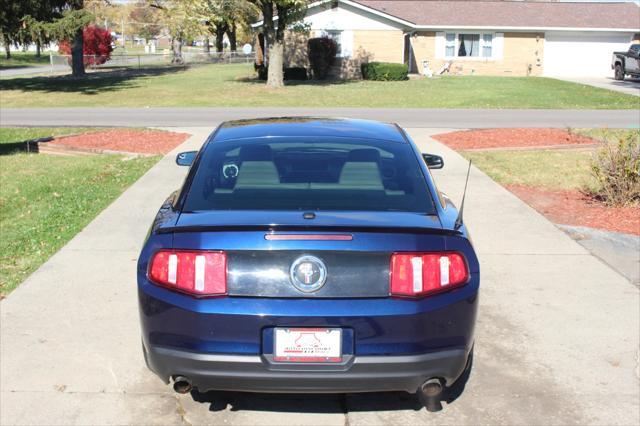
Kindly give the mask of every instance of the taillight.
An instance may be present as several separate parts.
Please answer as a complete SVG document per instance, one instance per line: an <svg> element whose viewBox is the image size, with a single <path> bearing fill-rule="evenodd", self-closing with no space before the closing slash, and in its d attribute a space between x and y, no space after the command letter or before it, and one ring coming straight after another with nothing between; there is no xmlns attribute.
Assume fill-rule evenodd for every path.
<svg viewBox="0 0 640 426"><path fill-rule="evenodd" d="M153 255L148 274L150 280L155 283L178 291L198 296L208 296L223 295L227 293L226 282L226 254L222 252L201 251L160 250Z"/></svg>
<svg viewBox="0 0 640 426"><path fill-rule="evenodd" d="M390 294L399 296L420 297L462 286L468 281L469 275L465 259L462 254L451 252L441 253L396 253L391 256L391 273Z"/></svg>

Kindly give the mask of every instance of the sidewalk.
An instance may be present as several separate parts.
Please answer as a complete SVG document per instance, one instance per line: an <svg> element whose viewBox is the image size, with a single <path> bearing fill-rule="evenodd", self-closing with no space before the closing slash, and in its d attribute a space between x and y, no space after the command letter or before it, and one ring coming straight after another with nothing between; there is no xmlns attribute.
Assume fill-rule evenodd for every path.
<svg viewBox="0 0 640 426"><path fill-rule="evenodd" d="M405 394L325 395L271 395L212 393L209 401L197 402L189 395L177 395L146 369L140 348L135 276L137 253L154 215L164 198L180 185L186 169L175 166L174 152L198 148L211 129L183 129L195 135L154 167L1 303L0 424L299 424L582 424L639 424L638 336L640 311L639 290L526 205L474 167L469 185L465 217L481 260L482 282L474 370L463 396L438 414L417 411ZM430 130L416 129L410 133L425 151L445 155L445 169L433 173L439 185L458 203L467 165L459 155L428 137Z"/></svg>

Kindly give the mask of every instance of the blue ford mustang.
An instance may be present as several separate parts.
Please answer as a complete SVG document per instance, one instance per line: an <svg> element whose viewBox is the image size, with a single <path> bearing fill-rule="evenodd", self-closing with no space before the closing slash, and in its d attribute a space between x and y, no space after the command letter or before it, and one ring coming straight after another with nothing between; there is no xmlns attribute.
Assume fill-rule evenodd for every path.
<svg viewBox="0 0 640 426"><path fill-rule="evenodd" d="M227 122L215 130L199 151L179 154L177 164L192 166L181 189L167 199L156 216L138 261L138 285L144 357L150 369L178 392L221 390L261 392L342 392L405 391L417 394L430 411L441 409L440 402L470 369L479 289L479 263L464 225L458 221L458 210L438 192L429 169L444 166L441 157L421 154L406 132L396 125L356 120L305 118L278 118Z"/></svg>

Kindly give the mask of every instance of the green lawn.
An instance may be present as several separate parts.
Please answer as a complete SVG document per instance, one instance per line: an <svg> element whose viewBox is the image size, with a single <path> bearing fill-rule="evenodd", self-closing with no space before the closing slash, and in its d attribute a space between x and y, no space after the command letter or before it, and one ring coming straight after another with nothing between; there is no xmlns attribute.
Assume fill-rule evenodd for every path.
<svg viewBox="0 0 640 426"><path fill-rule="evenodd" d="M602 142L613 143L617 143L620 139L624 139L628 137L633 136L636 140L640 141L640 129L621 129L599 128L592 129L572 129L571 131L593 138Z"/></svg>
<svg viewBox="0 0 640 426"><path fill-rule="evenodd" d="M151 157L128 159L118 155L104 155L69 157L15 152L0 154L0 255L0 294L7 294L58 250L129 186L158 161L159 157ZM33 137L84 131L89 129L10 129L0 128L0 147Z"/></svg>
<svg viewBox="0 0 640 426"><path fill-rule="evenodd" d="M529 151L510 151L462 152L463 156L472 160L474 164L493 179L503 185L514 184L521 184L534 187L543 187L551 189L579 189L591 184L590 167L592 152L584 150L533 150Z"/></svg>
<svg viewBox="0 0 640 426"><path fill-rule="evenodd" d="M50 62L49 53L42 53L41 57L37 58L34 53L11 52L12 59L6 59L6 56L2 53L0 56L0 70L5 69L26 67L42 65L48 65Z"/></svg>
<svg viewBox="0 0 640 426"><path fill-rule="evenodd" d="M474 164L492 178L503 185L514 184L521 184L536 187L543 187L551 189L593 189L595 184L591 174L591 160L595 151L591 149L567 149L545 150L530 149L532 150L478 151L461 151L462 156L472 160ZM640 140L640 129L619 129L595 128L593 129L574 129L570 131L582 134L603 142L616 142L621 138L632 136Z"/></svg>
<svg viewBox="0 0 640 426"><path fill-rule="evenodd" d="M3 107L64 107L123 106L134 107L157 106L186 106L251 107L275 106L288 107L385 107L408 108L528 108L625 109L640 108L640 98L610 91L552 79L533 77L510 77L454 76L398 82L355 81L351 82L295 82L280 90L268 89L263 82L255 81L251 63L235 65L206 65L187 68L175 67L95 73L81 80L64 77L37 77L0 79L0 93Z"/></svg>

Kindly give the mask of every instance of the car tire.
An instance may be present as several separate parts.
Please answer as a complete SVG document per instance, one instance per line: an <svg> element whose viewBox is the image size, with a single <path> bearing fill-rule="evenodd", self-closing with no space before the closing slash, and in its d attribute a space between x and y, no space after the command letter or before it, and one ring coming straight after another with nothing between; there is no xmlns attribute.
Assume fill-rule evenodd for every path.
<svg viewBox="0 0 640 426"><path fill-rule="evenodd" d="M615 71L614 76L615 80L619 80L620 81L624 80L625 75L622 67L621 64L616 64L615 67Z"/></svg>

